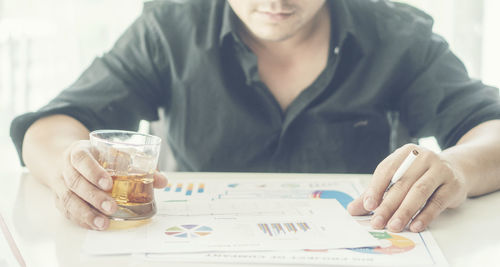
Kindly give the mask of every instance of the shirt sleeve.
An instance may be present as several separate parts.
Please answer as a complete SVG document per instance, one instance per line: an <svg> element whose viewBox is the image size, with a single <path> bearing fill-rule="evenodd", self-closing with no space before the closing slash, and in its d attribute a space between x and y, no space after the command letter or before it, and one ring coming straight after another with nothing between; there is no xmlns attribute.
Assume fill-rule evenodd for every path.
<svg viewBox="0 0 500 267"><path fill-rule="evenodd" d="M426 41L416 43L412 52L412 62L419 62L414 80L410 82L406 90L402 93L398 103L402 122L408 129L411 136L419 138L430 136L435 136L442 149L455 145L461 137L471 129L481 123L489 120L500 119L500 107L498 89L485 85L481 82L470 78L463 63L451 52L445 40L438 35L430 34Z"/></svg>
<svg viewBox="0 0 500 267"><path fill-rule="evenodd" d="M76 82L63 91L55 98L42 108L35 112L24 114L14 119L11 125L10 134L15 145L22 165L24 165L21 153L24 136L28 128L37 120L48 115L63 114L73 117L83 123L90 131L103 128L110 129L136 130L140 120L147 120L152 121L158 119L157 109L165 104L168 79L165 74L167 66L158 43L159 38L155 31L155 24L152 15L145 11L124 33L117 41L111 50L93 61Z"/></svg>

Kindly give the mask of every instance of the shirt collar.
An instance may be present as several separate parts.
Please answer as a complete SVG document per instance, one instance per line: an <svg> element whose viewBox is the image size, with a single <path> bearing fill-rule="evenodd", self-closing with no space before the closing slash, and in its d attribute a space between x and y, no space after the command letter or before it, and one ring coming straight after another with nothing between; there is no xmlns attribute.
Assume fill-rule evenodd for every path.
<svg viewBox="0 0 500 267"><path fill-rule="evenodd" d="M340 47L346 39L350 36L354 37L361 49L365 52L369 49L369 41L364 36L361 27L357 26L354 20L353 13L352 11L346 2L350 0L327 0L327 3L331 11L332 29L332 38L335 46ZM219 37L219 45L222 45L227 36L232 36L235 40L239 41L237 34L237 19L235 14L229 4L225 0L221 29Z"/></svg>
<svg viewBox="0 0 500 267"><path fill-rule="evenodd" d="M222 15L222 22L221 31L219 37L219 45L222 45L224 40L227 36L231 36L236 37L237 32L236 29L237 29L236 25L236 15L226 0L224 5L224 9Z"/></svg>

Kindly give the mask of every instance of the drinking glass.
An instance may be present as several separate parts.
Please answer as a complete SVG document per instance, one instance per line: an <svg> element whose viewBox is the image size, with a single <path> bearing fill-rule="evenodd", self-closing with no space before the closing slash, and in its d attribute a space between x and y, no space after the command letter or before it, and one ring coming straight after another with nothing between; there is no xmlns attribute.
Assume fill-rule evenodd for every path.
<svg viewBox="0 0 500 267"><path fill-rule="evenodd" d="M154 195L153 184L154 180L153 176L157 166L161 142L160 138L156 136L129 131L113 130L97 130L90 133L90 140L92 151L100 165L111 175L113 182L112 189L107 192L117 201L118 209L110 218L116 220L138 220L150 218L155 214L157 210Z"/></svg>

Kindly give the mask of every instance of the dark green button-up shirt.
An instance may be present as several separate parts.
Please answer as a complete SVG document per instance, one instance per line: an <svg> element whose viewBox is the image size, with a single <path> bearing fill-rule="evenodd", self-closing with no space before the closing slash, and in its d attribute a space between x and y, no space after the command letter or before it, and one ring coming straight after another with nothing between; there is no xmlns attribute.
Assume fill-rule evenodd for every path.
<svg viewBox="0 0 500 267"><path fill-rule="evenodd" d="M39 111L20 116L12 122L11 135L20 153L25 130L38 118L52 114L67 114L79 120L90 130L106 128L135 130L141 119L152 121L164 118L168 131L164 138L170 145L181 171L328 172L370 173L396 144L418 137L435 136L443 148L454 145L463 134L481 122L500 118L498 91L470 78L460 60L450 51L446 42L432 32L432 19L422 12L406 5L380 1L352 0L328 0L332 15L332 38L327 66L317 79L307 88L283 111L259 76L256 55L242 43L234 29L237 18L225 0L192 0L181 3L163 1L150 4L110 51L93 62L77 81Z"/></svg>

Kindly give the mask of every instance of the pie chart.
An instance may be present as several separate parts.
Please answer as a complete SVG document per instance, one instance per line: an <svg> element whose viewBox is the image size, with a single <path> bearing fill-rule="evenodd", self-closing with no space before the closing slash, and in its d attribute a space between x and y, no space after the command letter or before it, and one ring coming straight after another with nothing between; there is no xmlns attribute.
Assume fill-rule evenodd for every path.
<svg viewBox="0 0 500 267"><path fill-rule="evenodd" d="M334 190L317 190L319 191L315 191L311 194L311 198L320 199L335 199L346 209L348 205L353 199L351 196L343 192Z"/></svg>
<svg viewBox="0 0 500 267"><path fill-rule="evenodd" d="M178 238L194 238L206 236L211 234L213 230L212 228L204 225L188 224L184 225L182 225L174 226L170 227L165 230L165 235L170 236Z"/></svg>
<svg viewBox="0 0 500 267"><path fill-rule="evenodd" d="M383 254L387 255L403 253L413 249L415 247L415 243L411 240L405 237L399 235L391 234L387 232L370 232L374 237L382 241L383 245L379 247L354 248L349 250L363 253L372 254Z"/></svg>

